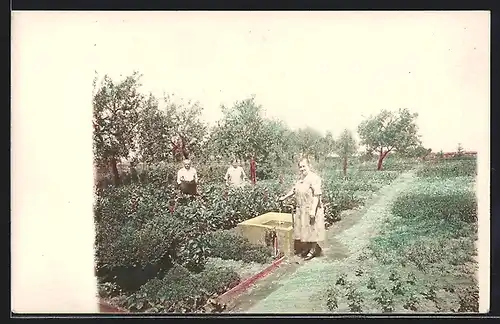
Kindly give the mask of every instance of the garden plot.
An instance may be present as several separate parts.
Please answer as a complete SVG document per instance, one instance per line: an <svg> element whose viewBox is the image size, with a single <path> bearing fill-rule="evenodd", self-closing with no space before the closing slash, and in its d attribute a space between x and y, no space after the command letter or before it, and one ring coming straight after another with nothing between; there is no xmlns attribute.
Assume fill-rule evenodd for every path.
<svg viewBox="0 0 500 324"><path fill-rule="evenodd" d="M204 312L206 304L246 279L267 268L274 261L269 248L251 244L232 231L239 222L271 211L280 212L280 206L275 200L292 186L290 177L285 177L284 181L263 181L257 185L229 191L219 184L204 184L201 196L195 200L176 197L174 188L164 184L164 177L153 173L149 177L149 183L132 184L119 187L111 187L100 191L95 209L97 234L96 240L98 268L101 296L113 304L134 312ZM345 180L340 178L340 174L333 171L324 183L325 202L336 206L327 210L327 221L334 222L338 220L341 212L362 206L365 200L382 185L389 183L397 176L397 172L367 172L354 172Z"/></svg>
<svg viewBox="0 0 500 324"><path fill-rule="evenodd" d="M477 264L475 258L477 254L475 243L477 239L477 204L474 192L474 170L469 161L455 162L432 165L417 172L418 179L393 202L391 209L392 217L388 218L379 235L372 240L367 251L358 255L355 261L350 262L351 266L336 272L330 279L331 284L322 297L322 309L337 312L477 312L478 308Z"/></svg>

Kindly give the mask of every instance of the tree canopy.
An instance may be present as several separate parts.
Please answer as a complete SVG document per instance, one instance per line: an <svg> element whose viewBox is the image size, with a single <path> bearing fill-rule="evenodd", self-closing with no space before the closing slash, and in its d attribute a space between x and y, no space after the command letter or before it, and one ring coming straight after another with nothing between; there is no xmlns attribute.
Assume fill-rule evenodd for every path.
<svg viewBox="0 0 500 324"><path fill-rule="evenodd" d="M381 170L383 159L392 151L404 152L410 148L417 146L421 144L418 133L418 129L415 120L419 115L415 113L411 113L408 108L401 108L396 112L386 110L382 110L379 114L369 117L360 123L358 130L361 140L361 144L366 146L367 150L371 152L375 152L379 155L379 159L377 169Z"/></svg>
<svg viewBox="0 0 500 324"><path fill-rule="evenodd" d="M94 79L93 112L95 158L100 163L111 163L112 170L116 174L116 162L123 158L149 163L155 163L163 161L179 161L184 158L196 158L200 160L237 158L246 159L253 157L262 165L283 166L294 162L303 154L318 161L335 152L345 159L346 166L347 159L356 152L358 145L352 132L345 129L336 141L331 131L324 134L310 127L292 129L282 121L266 117L264 109L256 100L255 94L228 106L221 105L222 117L214 126L209 127L202 119L203 107L197 102L173 100L173 94L156 97L151 93L144 95L140 92L142 74L134 73L116 82L106 74L100 84ZM415 120L418 116L407 109L400 109L396 112L385 110L362 121L357 129L363 145L369 154L376 153L379 157L378 169L381 169L383 160L388 153L394 151L411 155L423 155L425 150L421 145Z"/></svg>

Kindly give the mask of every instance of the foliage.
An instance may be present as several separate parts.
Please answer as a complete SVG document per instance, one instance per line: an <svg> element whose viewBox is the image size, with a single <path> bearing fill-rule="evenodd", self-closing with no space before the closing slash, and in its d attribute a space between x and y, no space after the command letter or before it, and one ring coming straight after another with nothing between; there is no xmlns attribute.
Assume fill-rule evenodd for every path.
<svg viewBox="0 0 500 324"><path fill-rule="evenodd" d="M477 163L475 157L474 159L456 160L450 160L448 161L444 160L437 163L428 163L422 168L418 170L416 174L420 177L433 178L446 178L466 176L475 176L477 173L477 169L476 167Z"/></svg>
<svg viewBox="0 0 500 324"><path fill-rule="evenodd" d="M477 289L474 267L477 250L475 243L477 239L477 223L470 221L475 219L475 199L470 183L471 177L458 177L456 178L441 178L435 181L421 180L416 183L394 203L393 212L396 217L372 243L370 247L372 257L394 271L392 275L393 285L389 291L406 309L414 311L421 310L423 306L423 300L427 300L439 310L445 311L462 312L466 309L477 309L477 299L468 293ZM442 298L445 294L450 301L447 305ZM399 294L404 299L396 298ZM407 276L399 276L406 272Z"/></svg>
<svg viewBox="0 0 500 324"><path fill-rule="evenodd" d="M255 103L255 97L253 96L242 101L237 102L230 108L222 106L223 118L211 132L212 149L226 158L248 158L253 154L258 161L264 160L272 149L266 145L271 141L271 135L270 130L263 115L263 108Z"/></svg>
<svg viewBox="0 0 500 324"><path fill-rule="evenodd" d="M417 146L410 147L404 151L399 153L402 157L413 158L424 158L432 152L432 149L428 148L423 147L425 146L419 145L415 145Z"/></svg>
<svg viewBox="0 0 500 324"><path fill-rule="evenodd" d="M210 268L198 274L193 274L183 267L179 265L174 265L165 275L163 278L156 278L152 279L145 284L136 292L127 298L124 303L125 307L134 312L149 312L156 313L175 312L184 313L200 311L210 297L225 291L239 282L240 278L235 272L230 269L224 268Z"/></svg>
<svg viewBox="0 0 500 324"><path fill-rule="evenodd" d="M357 144L355 139L354 136L350 130L346 129L341 133L341 134L338 139L335 147L338 154L342 157L351 157L357 150Z"/></svg>
<svg viewBox="0 0 500 324"><path fill-rule="evenodd" d="M397 113L383 109L379 114L369 117L358 125L358 132L361 139L361 145L365 145L369 152L377 152L379 155L379 162L377 168L379 171L382 166L382 162L389 152L395 150L399 152L403 152L412 147L420 145L420 141L415 120L418 115L406 109L399 109Z"/></svg>
<svg viewBox="0 0 500 324"><path fill-rule="evenodd" d="M456 152L457 154L456 155L460 157L460 156L464 155L464 149L461 143L458 143L457 148L457 152Z"/></svg>
<svg viewBox="0 0 500 324"><path fill-rule="evenodd" d="M357 144L355 139L353 135L349 130L345 129L341 134L336 144L336 150L339 155L343 161L343 167L344 177L347 177L347 172L348 160L357 150Z"/></svg>
<svg viewBox="0 0 500 324"><path fill-rule="evenodd" d="M418 178L395 201L392 210L393 216L384 224L378 235L371 240L368 247L356 258L355 263L342 265L343 271L331 271L334 275L324 292L327 310L338 312L356 311L361 307L363 311L378 312L469 312L478 310L477 260L477 222L463 221L472 219L476 211L464 206L466 200L473 205L474 201L459 199L448 199L451 193L473 193L473 177ZM435 197L439 202L439 209L427 208L428 196ZM439 196L443 196L447 203L441 203ZM424 192L429 195L424 197L424 202L420 201ZM400 197L412 197L402 201Z"/></svg>
<svg viewBox="0 0 500 324"><path fill-rule="evenodd" d="M298 129L295 133L295 142L297 146L297 150L301 155L306 157L313 158L317 163L320 159L320 157L325 158L329 154L333 152L335 147L335 143L331 132L329 132L324 136L318 131L310 127L306 127Z"/></svg>
<svg viewBox="0 0 500 324"><path fill-rule="evenodd" d="M167 160L172 158L172 150L171 143L172 133L175 126L170 115L173 110L165 111L159 110L159 100L150 94L139 115L138 136L139 155L141 162L148 163Z"/></svg>
<svg viewBox="0 0 500 324"><path fill-rule="evenodd" d="M477 203L475 193L462 181L454 181L450 180L448 181L433 182L427 181L422 183L411 191L402 195L394 202L392 211L396 215L401 217L422 219L429 218L457 221L473 222L477 221Z"/></svg>
<svg viewBox="0 0 500 324"><path fill-rule="evenodd" d="M208 127L201 119L203 108L197 103L193 103L189 100L185 105L182 101L176 102L173 101L172 96L164 96L160 101L151 94L140 113L138 134L139 160L143 162L148 163L172 160L179 161L185 158L196 156L202 156L201 148L205 144Z"/></svg>
<svg viewBox="0 0 500 324"><path fill-rule="evenodd" d="M143 96L139 91L141 74L135 72L116 84L108 75L105 75L98 89L96 89L97 77L94 81L93 111L94 139L95 158L99 161L113 158L128 157L129 153L135 149L135 135L138 124L139 114L139 110L143 102Z"/></svg>
<svg viewBox="0 0 500 324"><path fill-rule="evenodd" d="M202 285L202 289L206 291L208 295L219 295L234 287L239 283L241 279L235 271L229 267L219 266L211 266L213 267L208 267L203 271L197 275Z"/></svg>
<svg viewBox="0 0 500 324"><path fill-rule="evenodd" d="M208 133L208 127L205 123L201 121L201 117L203 109L198 102L191 102L190 100L185 104L181 102L179 103L174 103L171 96L164 96L165 109L164 109L171 118L174 125L172 141L174 155L177 161L179 161L183 158L187 158L194 154L196 156L202 156L202 147L206 144Z"/></svg>
<svg viewBox="0 0 500 324"><path fill-rule="evenodd" d="M361 192L373 192L390 183L398 176L398 172L387 171L381 172L351 172L344 180L340 172L333 171L329 171L323 173L323 201L327 207L325 215L325 221L329 226L340 219L340 211L352 209L360 206L364 203L364 199L358 194Z"/></svg>
<svg viewBox="0 0 500 324"><path fill-rule="evenodd" d="M236 234L226 231L218 231L209 234L208 240L211 251L211 257L217 257L226 260L230 259L235 260L242 260L246 262L268 263L271 259L271 249L257 245L252 244L246 239Z"/></svg>

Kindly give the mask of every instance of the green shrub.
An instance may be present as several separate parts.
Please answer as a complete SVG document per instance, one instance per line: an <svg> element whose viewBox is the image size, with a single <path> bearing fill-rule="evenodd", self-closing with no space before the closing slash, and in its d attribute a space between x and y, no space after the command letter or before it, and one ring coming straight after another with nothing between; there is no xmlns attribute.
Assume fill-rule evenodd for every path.
<svg viewBox="0 0 500 324"><path fill-rule="evenodd" d="M430 162L426 163L424 167L417 171L416 175L419 177L430 178L450 178L454 177L475 176L477 175L476 163L476 159L465 159L461 160L444 160L437 162Z"/></svg>
<svg viewBox="0 0 500 324"><path fill-rule="evenodd" d="M182 245L176 258L177 262L179 262L189 270L195 272L199 272L203 270L210 254L210 250L208 246L206 238L203 236L196 236L191 239Z"/></svg>
<svg viewBox="0 0 500 324"><path fill-rule="evenodd" d="M241 279L239 275L232 269L228 267L218 266L213 266L207 268L197 275L198 280L201 282L202 289L210 296L214 295L219 295L227 291L235 286L239 283Z"/></svg>
<svg viewBox="0 0 500 324"><path fill-rule="evenodd" d="M207 297L201 290L201 284L198 279L182 266L174 265L165 275L162 279L155 278L142 285L139 290L126 299L124 306L130 310L136 312L192 312L203 304Z"/></svg>
<svg viewBox="0 0 500 324"><path fill-rule="evenodd" d="M394 311L395 307L394 295L386 288L380 288L382 289L377 289L377 294L375 298L373 299L376 301L380 308L383 313L390 313Z"/></svg>
<svg viewBox="0 0 500 324"><path fill-rule="evenodd" d="M330 311L334 311L338 309L340 298L341 300L341 292L339 288L335 285L331 285L326 291L326 305L328 310Z"/></svg>
<svg viewBox="0 0 500 324"><path fill-rule="evenodd" d="M97 258L102 265L111 268L122 266L144 267L149 264L154 264L160 261L166 253L172 252L172 246L184 238L185 234L183 230L187 226L182 221L168 214L164 214L156 217L149 221L140 228L128 224L122 228L121 235L115 240L107 241L105 245L97 247Z"/></svg>
<svg viewBox="0 0 500 324"><path fill-rule="evenodd" d="M361 198L355 195L355 192L342 189L335 186L331 183L328 183L325 187L322 198L323 202L327 207L325 210L325 222L330 225L339 220L341 211L346 210L352 209L361 205L363 202Z"/></svg>
<svg viewBox="0 0 500 324"><path fill-rule="evenodd" d="M242 260L246 262L268 263L271 259L271 249L269 248L257 245L251 244L248 240L241 236L227 231L219 231L209 234L207 239L211 257L217 257L226 260Z"/></svg>
<svg viewBox="0 0 500 324"><path fill-rule="evenodd" d="M472 286L462 287L458 289L459 303L459 307L458 312L479 312L479 291L478 287L476 282L476 284Z"/></svg>
<svg viewBox="0 0 500 324"><path fill-rule="evenodd" d="M455 190L444 190L441 192L433 192L430 190L427 192L407 193L397 198L392 207L393 214L405 218L427 218L444 219L456 221L474 222L477 221L477 203L475 194L471 191Z"/></svg>
<svg viewBox="0 0 500 324"><path fill-rule="evenodd" d="M132 311L139 312L177 312L181 313L194 312L198 311L206 302L208 298L214 295L219 295L237 284L240 280L239 276L231 269L219 267L209 268L198 274L193 274L184 267L176 264L165 274L163 278L155 278L142 285L139 290L127 298L124 302L124 306Z"/></svg>
<svg viewBox="0 0 500 324"><path fill-rule="evenodd" d="M410 170L414 168L418 165L420 159L416 158L400 158L393 156L390 155L384 159L383 164L383 170L386 171L405 171Z"/></svg>
<svg viewBox="0 0 500 324"><path fill-rule="evenodd" d="M176 180L178 170L182 167L181 163L170 163L160 162L162 163L151 164L138 168L138 177L141 183L146 184L154 184L157 186L164 186L174 184ZM201 164L199 165L195 163L193 166L196 170L199 178L202 183L217 182L222 182L226 171L227 171L228 165L218 164L209 165Z"/></svg>

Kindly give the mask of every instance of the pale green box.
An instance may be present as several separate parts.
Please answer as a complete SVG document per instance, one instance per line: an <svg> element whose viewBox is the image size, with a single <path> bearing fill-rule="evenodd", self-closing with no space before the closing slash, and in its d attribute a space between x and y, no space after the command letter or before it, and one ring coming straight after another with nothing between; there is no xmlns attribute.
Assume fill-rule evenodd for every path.
<svg viewBox="0 0 500 324"><path fill-rule="evenodd" d="M286 213L270 212L242 222L237 225L237 231L244 237L248 239L251 243L266 246L266 237L271 231L275 231L277 236L278 246L279 251L288 256L292 256L294 253L293 224L292 214Z"/></svg>

